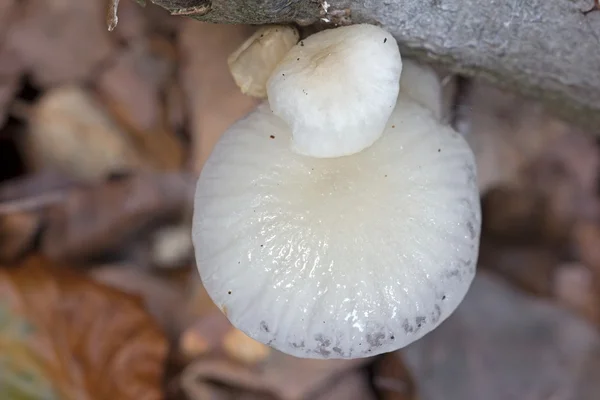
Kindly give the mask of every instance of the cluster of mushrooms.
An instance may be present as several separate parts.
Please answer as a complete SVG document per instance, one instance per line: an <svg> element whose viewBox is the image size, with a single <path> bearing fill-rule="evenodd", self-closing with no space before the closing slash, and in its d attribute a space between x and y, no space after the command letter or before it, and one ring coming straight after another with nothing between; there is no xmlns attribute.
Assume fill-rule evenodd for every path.
<svg viewBox="0 0 600 400"><path fill-rule="evenodd" d="M402 63L397 41L380 27L365 24L340 27L319 32L299 42L295 30L277 27L278 45L262 46L284 54L244 75L232 65L232 72L243 91L256 90L268 99L226 131L215 147L199 178L194 204L193 239L198 267L205 289L235 327L256 340L290 355L307 358L357 358L401 349L434 329L458 307L474 278L479 247L481 215L474 157L463 137L441 122L441 84L433 71L413 63ZM253 56L251 49L269 39L266 31L260 31L231 57L234 61Z"/></svg>

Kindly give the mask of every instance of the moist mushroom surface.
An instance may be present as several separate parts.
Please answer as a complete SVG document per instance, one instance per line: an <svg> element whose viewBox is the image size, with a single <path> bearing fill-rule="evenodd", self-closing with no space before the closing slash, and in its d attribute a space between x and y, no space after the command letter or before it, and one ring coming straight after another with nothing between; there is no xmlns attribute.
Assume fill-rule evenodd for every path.
<svg viewBox="0 0 600 400"><path fill-rule="evenodd" d="M440 124L430 110L401 95L380 139L361 152L346 157L326 158L307 157L291 150L292 132L289 126L272 112L266 102L227 131L216 146L200 176L195 201L193 237L199 271L208 293L235 326L254 339L292 355L311 358L353 358L371 356L404 347L432 330L453 312L465 295L474 276L479 244L481 217L473 154L463 138L451 129Z"/></svg>

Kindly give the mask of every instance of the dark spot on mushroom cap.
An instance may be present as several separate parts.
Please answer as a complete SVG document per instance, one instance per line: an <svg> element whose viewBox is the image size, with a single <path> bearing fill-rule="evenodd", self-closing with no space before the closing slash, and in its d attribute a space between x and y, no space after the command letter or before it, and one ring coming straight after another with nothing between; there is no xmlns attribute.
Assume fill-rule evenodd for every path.
<svg viewBox="0 0 600 400"><path fill-rule="evenodd" d="M301 40L300 44L303 48L304 45L303 40L302 42Z"/></svg>
<svg viewBox="0 0 600 400"><path fill-rule="evenodd" d="M228 294L231 295L232 293L232 291L228 291Z"/></svg>
<svg viewBox="0 0 600 400"><path fill-rule="evenodd" d="M392 125L392 128L395 128L395 125Z"/></svg>
<svg viewBox="0 0 600 400"><path fill-rule="evenodd" d="M387 42L387 38L385 38L384 41L385 44Z"/></svg>
<svg viewBox="0 0 600 400"><path fill-rule="evenodd" d="M475 229L473 224L472 221L468 221L467 224L467 228L469 232L470 238L471 240L475 239L476 233L475 234Z"/></svg>
<svg viewBox="0 0 600 400"><path fill-rule="evenodd" d="M266 322L264 320L260 322L260 329L265 332L269 333L270 331L270 330Z"/></svg>
<svg viewBox="0 0 600 400"><path fill-rule="evenodd" d="M445 300L446 299L446 295L443 295L442 298L442 300Z"/></svg>
<svg viewBox="0 0 600 400"><path fill-rule="evenodd" d="M385 176L386 177L388 177L387 173Z"/></svg>
<svg viewBox="0 0 600 400"><path fill-rule="evenodd" d="M421 327L426 321L426 317L420 316L418 317L416 317L415 321L417 325L417 327Z"/></svg>
<svg viewBox="0 0 600 400"><path fill-rule="evenodd" d="M299 59L301 58L297 58L297 61L301 60Z"/></svg>
<svg viewBox="0 0 600 400"><path fill-rule="evenodd" d="M273 139L276 137L274 135L270 135L270 138Z"/></svg>
<svg viewBox="0 0 600 400"><path fill-rule="evenodd" d="M263 245L262 243L260 246L261 248L265 246Z"/></svg>
<svg viewBox="0 0 600 400"><path fill-rule="evenodd" d="M441 152L441 149L438 149L438 152Z"/></svg>
<svg viewBox="0 0 600 400"><path fill-rule="evenodd" d="M391 340L394 340L395 338L394 334L393 336L392 334L390 337Z"/></svg>
<svg viewBox="0 0 600 400"><path fill-rule="evenodd" d="M436 304L434 308L434 312L432 314L431 322L434 324L436 324L439 320L441 316L442 312L440 306Z"/></svg>
<svg viewBox="0 0 600 400"><path fill-rule="evenodd" d="M366 338L368 343L373 347L378 347L382 345L386 335L382 332L377 332L379 333L372 334L368 334Z"/></svg>

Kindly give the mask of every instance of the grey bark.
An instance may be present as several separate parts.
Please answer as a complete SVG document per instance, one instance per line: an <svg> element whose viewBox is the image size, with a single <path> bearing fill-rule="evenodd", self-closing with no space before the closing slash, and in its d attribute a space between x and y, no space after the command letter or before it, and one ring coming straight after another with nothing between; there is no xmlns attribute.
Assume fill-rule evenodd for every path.
<svg viewBox="0 0 600 400"><path fill-rule="evenodd" d="M192 7L203 14L190 17L209 22L255 24L278 23L295 23L306 25L316 22L324 24L357 23L366 22L380 25L392 33L400 44L403 54L446 67L453 72L482 77L498 85L544 101L559 115L600 130L600 11L583 15L582 11L592 7L592 0L328 0L328 8L322 0L151 0L157 4L179 15L193 14Z"/></svg>

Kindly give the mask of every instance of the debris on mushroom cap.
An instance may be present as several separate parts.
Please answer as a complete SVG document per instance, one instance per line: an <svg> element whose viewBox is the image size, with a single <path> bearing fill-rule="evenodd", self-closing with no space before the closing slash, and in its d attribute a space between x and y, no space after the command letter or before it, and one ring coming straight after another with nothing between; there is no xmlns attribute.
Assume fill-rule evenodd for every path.
<svg viewBox="0 0 600 400"><path fill-rule="evenodd" d="M338 157L356 153L372 145L381 135L397 101L402 63L397 43L391 34L376 26L361 24L341 27L320 32L308 37L290 50L274 71L267 83L267 91L271 110L291 127L293 138L293 150L300 154L316 157Z"/></svg>
<svg viewBox="0 0 600 400"><path fill-rule="evenodd" d="M228 64L232 75L236 83L243 93L257 98L266 98L267 94L266 87L269 76L284 56L299 40L299 33L295 27L279 25L269 25L260 28L233 53L228 57Z"/></svg>
<svg viewBox="0 0 600 400"><path fill-rule="evenodd" d="M436 72L430 67L409 59L403 59L402 71L400 81L400 96L407 96L426 108L430 109L438 120L442 118L442 87L441 82Z"/></svg>
<svg viewBox="0 0 600 400"><path fill-rule="evenodd" d="M451 129L440 124L430 111L401 96L381 138L368 149L348 157L328 158L306 157L291 151L292 134L286 123L273 114L266 103L230 128L221 138L201 173L195 199L193 238L200 275L211 298L221 309L226 308L232 324L254 339L291 355L308 358L357 358L375 355L404 347L432 330L453 312L465 295L474 276L479 244L481 215L473 154L463 138Z"/></svg>

